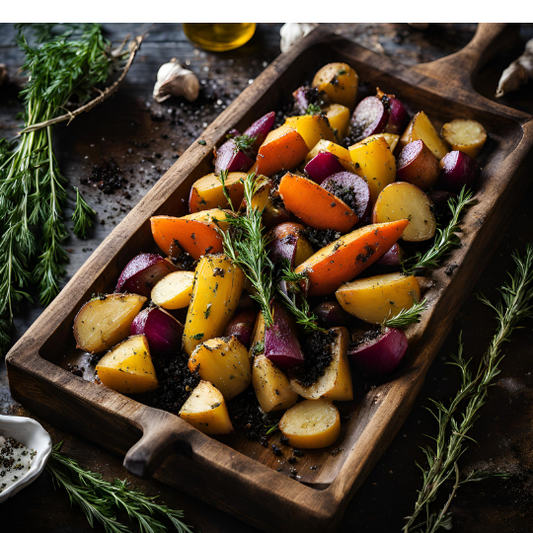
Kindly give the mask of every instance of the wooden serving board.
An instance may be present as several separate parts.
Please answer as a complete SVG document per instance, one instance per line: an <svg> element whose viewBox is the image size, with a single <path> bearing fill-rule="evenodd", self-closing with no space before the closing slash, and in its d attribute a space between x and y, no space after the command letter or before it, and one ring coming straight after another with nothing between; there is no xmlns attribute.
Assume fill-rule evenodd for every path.
<svg viewBox="0 0 533 533"><path fill-rule="evenodd" d="M408 414L431 363L448 332L455 315L493 253L528 182L521 173L532 160L530 152L533 142L533 117L485 99L473 90L472 80L483 61L491 57L494 42L500 48L517 37L517 26L481 24L472 41L461 51L431 63L406 67L328 32L323 25L274 61L202 134L205 145L195 142L116 229L110 234L58 296L8 354L6 361L12 396L38 416L89 439L110 450L125 455L124 466L139 477L153 475L170 486L191 493L265 531L276 532L297 528L312 532L334 531L345 507L400 428ZM241 130L268 111L280 109L291 97L291 93L319 68L332 60L351 64L372 92L376 87L399 96L412 113L423 109L438 128L446 121L458 117L474 118L484 124L490 137L479 159L483 169L476 187L477 204L469 209L463 220L462 246L454 251L447 262L457 266L449 276L444 267L433 271L425 284L428 307L420 323L408 329L410 345L406 360L395 374L342 407L345 418L342 435L331 449L310 451L296 464L296 479L291 478L287 449L280 458L257 443L234 437L216 440L199 432L173 414L150 407L66 371L67 364L84 356L75 352L72 325L75 314L92 293L112 292L119 273L136 252L155 250L148 220L154 214L185 214L189 188L195 180L211 171L212 149L224 142L226 132L233 127Z"/></svg>

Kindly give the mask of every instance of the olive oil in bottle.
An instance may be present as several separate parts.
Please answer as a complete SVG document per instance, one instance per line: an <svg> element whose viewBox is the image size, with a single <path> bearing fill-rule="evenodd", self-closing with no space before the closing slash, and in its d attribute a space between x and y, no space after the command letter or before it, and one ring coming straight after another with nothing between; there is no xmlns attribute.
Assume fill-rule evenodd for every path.
<svg viewBox="0 0 533 533"><path fill-rule="evenodd" d="M183 29L186 37L194 44L206 50L220 52L234 49L243 45L251 39L255 32L256 27L256 23L183 23Z"/></svg>

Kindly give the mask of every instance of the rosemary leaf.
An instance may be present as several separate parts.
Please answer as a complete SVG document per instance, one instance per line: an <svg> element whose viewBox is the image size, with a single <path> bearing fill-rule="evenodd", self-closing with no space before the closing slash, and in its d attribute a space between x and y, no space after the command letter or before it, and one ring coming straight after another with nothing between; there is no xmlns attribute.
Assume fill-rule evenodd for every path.
<svg viewBox="0 0 533 533"><path fill-rule="evenodd" d="M413 323L417 323L420 322L420 316L422 312L426 310L426 304L427 300L425 298L422 302L416 303L409 309L402 309L396 316L388 318L384 321L382 325L383 327L396 328L402 329Z"/></svg>
<svg viewBox="0 0 533 533"><path fill-rule="evenodd" d="M462 231L459 222L460 218L464 210L475 202L473 198L473 193L464 186L457 199L451 199L447 202L453 216L447 226L443 229L437 228L435 239L433 245L428 251L423 254L419 252L405 261L402 266L404 273L409 274L422 274L428 269L438 267L442 258L461 243L457 234Z"/></svg>
<svg viewBox="0 0 533 533"><path fill-rule="evenodd" d="M476 371L471 370L471 361L464 357L464 346L460 336L458 353L452 357L451 363L458 368L460 375L460 387L456 394L446 406L443 402L432 401L434 406L430 411L434 416L438 424L437 436L431 438L435 444L424 449L427 462L425 467L420 466L423 482L411 516L407 517L402 532L407 533L421 532L434 533L441 528L449 529L451 525L451 517L449 507L454 496L462 484L481 480L485 477L473 472L461 480L459 474L458 461L467 448L467 441L471 439L468 434L478 416L479 409L486 403L489 389L500 372L500 365L505 356L502 350L505 343L509 341L514 330L525 318L533 318L533 243L529 243L523 256L514 253L515 271L509 275L509 281L500 288L501 298L495 304L479 294L480 301L492 308L496 313L497 329ZM454 481L449 497L444 506L438 511L432 510L442 487L447 481Z"/></svg>
<svg viewBox="0 0 533 533"><path fill-rule="evenodd" d="M72 216L72 220L74 221L74 226L73 230L76 235L81 238L85 238L87 232L93 225L92 217L97 214L96 213L93 208L86 203L81 194L78 188L75 188L76 192L76 205L75 210Z"/></svg>
<svg viewBox="0 0 533 533"><path fill-rule="evenodd" d="M55 445L47 464L46 469L52 477L54 485L67 491L71 502L81 507L91 527L99 522L107 533L127 533L132 529L118 521L116 517L116 511L125 511L130 519L138 523L141 533L166 533L168 529L167 524L160 519L170 522L178 533L192 533L192 529L182 522L183 511L171 509L164 505L156 503L156 497L151 497L139 492L130 489L127 482L116 479L111 483L104 480L101 475L84 469L74 460L63 455L60 451L62 443Z"/></svg>

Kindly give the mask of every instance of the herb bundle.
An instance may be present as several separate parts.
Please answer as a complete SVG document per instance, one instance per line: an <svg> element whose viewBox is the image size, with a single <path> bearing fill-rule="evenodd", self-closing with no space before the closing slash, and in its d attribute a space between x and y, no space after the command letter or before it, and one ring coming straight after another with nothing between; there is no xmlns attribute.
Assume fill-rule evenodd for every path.
<svg viewBox="0 0 533 533"><path fill-rule="evenodd" d="M29 79L21 94L25 109L23 115L25 127L14 142L0 139L0 356L9 344L14 311L17 304L24 299L31 300L32 285L38 286L39 300L45 306L57 295L68 257L63 244L69 233L65 221L63 212L67 202L66 179L61 173L53 150L52 125L76 114L64 111L72 100L81 105L77 110L94 106L95 100L102 101L104 94L83 106L93 95L95 88L106 81L114 58L110 44L103 36L101 28L98 24L66 25L60 35L54 34L54 24L33 25L36 44L30 44L25 32L27 28L20 25L17 42L26 55L22 70L28 73ZM95 212L83 201L78 190L74 217L74 233L82 238L92 224L91 217Z"/></svg>
<svg viewBox="0 0 533 533"><path fill-rule="evenodd" d="M155 502L156 497L150 497L140 492L134 491L128 487L128 482L116 479L112 484L104 480L101 475L84 469L74 460L63 455L60 451L61 443L54 447L45 469L52 477L54 485L66 490L72 504L77 504L82 508L91 527L97 522L101 524L107 533L127 533L132 529L117 520L116 511L126 512L129 519L138 523L141 533L164 533L168 531L167 523L161 522L160 518L166 519L179 533L192 533L191 528L182 522L183 512L179 510L174 510Z"/></svg>
<svg viewBox="0 0 533 533"><path fill-rule="evenodd" d="M452 363L459 369L461 380L459 391L448 405L432 400L435 408L430 410L437 420L438 426L437 436L433 438L436 444L423 450L428 464L424 467L420 466L423 481L412 515L408 517L402 532L419 532L434 533L441 528L451 529L450 504L460 486L468 482L479 481L487 477L484 473L472 472L462 479L459 472L458 461L466 449L466 441L471 439L468 435L478 415L479 410L486 402L489 389L500 372L500 365L505 355L502 351L503 345L510 340L511 335L520 322L526 318L533 318L533 244L528 244L523 258L516 253L512 256L516 265L515 273L510 274L510 281L502 286L500 302L494 304L480 294L479 300L491 308L496 312L497 329L476 371L472 372L470 362L463 356L464 347L460 338L458 353L452 357ZM442 487L448 481L454 481L451 492L443 507L435 512L433 508Z"/></svg>

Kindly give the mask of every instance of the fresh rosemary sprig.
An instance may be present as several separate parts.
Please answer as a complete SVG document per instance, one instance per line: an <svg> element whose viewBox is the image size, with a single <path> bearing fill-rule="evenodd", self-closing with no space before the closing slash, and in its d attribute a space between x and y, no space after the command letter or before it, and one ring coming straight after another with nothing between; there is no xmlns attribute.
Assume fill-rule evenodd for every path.
<svg viewBox="0 0 533 533"><path fill-rule="evenodd" d="M218 178L222 185L223 193L227 201L230 208L233 212L235 212L235 208L233 205L230 194L229 195L229 190L227 189L226 182L228 175L228 170L222 170L219 175Z"/></svg>
<svg viewBox="0 0 533 533"><path fill-rule="evenodd" d="M243 134L234 138L235 144L235 148L240 151L245 152L250 149L256 140L257 137L247 135Z"/></svg>
<svg viewBox="0 0 533 533"><path fill-rule="evenodd" d="M420 316L422 312L426 310L426 304L427 300L425 298L423 301L415 303L411 308L407 309L403 309L395 316L388 318L383 322L382 326L392 328L398 328L402 329L413 323L418 323L420 320Z"/></svg>
<svg viewBox="0 0 533 533"><path fill-rule="evenodd" d="M467 435L478 415L479 410L486 401L489 389L500 371L499 367L505 355L502 351L503 345L510 340L511 335L520 322L526 318L533 318L533 244L529 243L523 257L513 254L516 267L515 272L510 275L510 282L503 285L500 290L501 298L495 305L480 294L479 299L495 311L498 324L497 329L475 373L470 370L470 360L466 360L463 354L464 347L460 337L458 354L453 356L451 363L459 369L461 381L459 390L448 406L433 400L434 408L430 410L438 422L438 431L434 447L429 446L424 450L428 465L421 468L423 480L412 515L408 517L402 532L407 533L419 532L434 533L441 528L451 529L450 504L459 487L467 482L478 481L484 478L477 473L472 473L461 480L458 465L458 461L466 449L466 440L473 440ZM444 506L437 512L433 512L433 506L444 483L451 480L455 480L451 492Z"/></svg>
<svg viewBox="0 0 533 533"><path fill-rule="evenodd" d="M410 274L419 274L424 272L428 269L438 267L442 258L453 248L460 244L460 240L457 234L461 231L459 220L464 209L475 202L472 191L467 190L465 185L456 199L449 199L448 204L452 214L452 218L444 229L437 228L434 244L428 251L423 254L419 252L406 260L402 266L404 272Z"/></svg>
<svg viewBox="0 0 533 533"><path fill-rule="evenodd" d="M28 82L20 94L24 104L24 129L14 142L0 141L0 156L0 356L8 347L15 305L24 299L29 299L30 286L34 283L38 285L40 302L45 306L57 295L68 257L63 245L68 233L63 214L67 198L65 189L66 181L59 170L52 143L52 122L65 114L65 109L72 99L82 105L92 97L95 88L107 80L112 60L111 45L103 36L101 28L98 24L59 25L61 32L58 36L49 24L32 26L20 25L17 43L26 55L22 70L28 74ZM91 224L88 206L78 198L75 216L75 232L84 235ZM26 35L29 28L38 33L37 43L31 44Z"/></svg>
<svg viewBox="0 0 533 533"><path fill-rule="evenodd" d="M137 522L141 533L166 533L168 529L167 524L159 520L166 518L179 533L192 533L192 529L183 523L183 512L179 510L174 510L156 503L156 497L151 497L144 494L130 489L127 482L116 479L113 483L105 481L101 475L84 469L74 460L63 455L60 451L62 443L55 445L46 466L46 470L52 477L54 486L66 489L72 504L76 504L81 507L91 527L97 522L101 524L107 533L128 533L132 529L116 519L116 511L125 511L130 520Z"/></svg>
<svg viewBox="0 0 533 533"><path fill-rule="evenodd" d="M92 217L97 214L92 207L83 200L78 188L75 188L76 192L76 206L71 219L74 221L74 226L73 231L78 237L85 238L88 229L92 228L93 224Z"/></svg>
<svg viewBox="0 0 533 533"><path fill-rule="evenodd" d="M318 320L317 316L311 311L308 301L302 294L302 285L308 283L308 277L305 272L297 273L291 269L289 261L285 260L282 264L278 283L276 283L278 297L295 318L297 324L303 327L306 332L318 331L323 332L328 331L317 324ZM279 282L283 282L287 290L282 290ZM298 295L302 296L300 299L300 307L298 304Z"/></svg>
<svg viewBox="0 0 533 533"><path fill-rule="evenodd" d="M253 172L244 179L244 198L246 202L246 213L242 216L235 214L227 214L225 221L231 226L223 235L223 246L225 252L235 265L241 267L254 289L254 293L250 295L260 306L267 328L273 324L273 319L270 304L273 294L273 282L272 278L273 264L268 256L267 249L269 238L263 231L262 220L262 211L252 206L252 199L257 189L257 178Z"/></svg>

